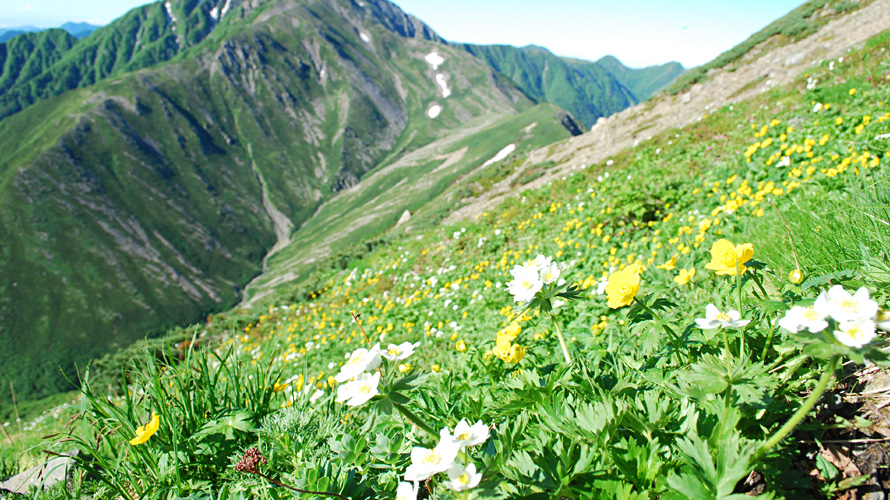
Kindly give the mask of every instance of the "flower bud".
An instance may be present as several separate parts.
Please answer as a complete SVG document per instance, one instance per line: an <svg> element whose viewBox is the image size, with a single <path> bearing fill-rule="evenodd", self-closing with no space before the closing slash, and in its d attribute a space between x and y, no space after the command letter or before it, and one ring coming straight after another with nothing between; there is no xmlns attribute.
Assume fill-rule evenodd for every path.
<svg viewBox="0 0 890 500"><path fill-rule="evenodd" d="M803 282L803 275L801 269L793 269L788 275L788 281L794 284L799 284Z"/></svg>

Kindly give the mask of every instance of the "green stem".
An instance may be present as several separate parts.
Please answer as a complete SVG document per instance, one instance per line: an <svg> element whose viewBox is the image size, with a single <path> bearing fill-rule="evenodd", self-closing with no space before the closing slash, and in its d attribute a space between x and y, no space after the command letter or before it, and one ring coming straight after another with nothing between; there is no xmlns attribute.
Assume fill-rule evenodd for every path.
<svg viewBox="0 0 890 500"><path fill-rule="evenodd" d="M399 404L393 403L393 406L401 413L411 422L434 437L439 438L439 433L434 430L405 407Z"/></svg>
<svg viewBox="0 0 890 500"><path fill-rule="evenodd" d="M662 317L658 314L646 304L634 297L634 301L638 304L656 320L660 323L664 323ZM669 335L674 341L680 341L679 337L667 324L662 324L662 327Z"/></svg>
<svg viewBox="0 0 890 500"><path fill-rule="evenodd" d="M550 311L549 315L554 325L557 336L564 356L567 364L571 364L571 358L569 354L565 340L559 323L552 311Z"/></svg>
<svg viewBox="0 0 890 500"><path fill-rule="evenodd" d="M755 273L753 279L755 283L763 294L765 299L770 299L769 295L766 291L761 282L762 280L762 275ZM759 275L760 279L756 279Z"/></svg>
<svg viewBox="0 0 890 500"><path fill-rule="evenodd" d="M758 450L751 461L755 462L768 452L792 431L811 410L827 388L829 383L834 375L837 365L839 357L835 356L830 359L828 367L822 374L815 388L802 405L783 426L766 441Z"/></svg>
<svg viewBox="0 0 890 500"><path fill-rule="evenodd" d="M738 301L738 310L741 315L742 312L742 294L740 268L739 264L737 262L736 267L736 282Z"/></svg>
<svg viewBox="0 0 890 500"><path fill-rule="evenodd" d="M771 325L768 334L761 356L762 361L765 361L767 353L772 341L775 329L775 325Z"/></svg>
<svg viewBox="0 0 890 500"><path fill-rule="evenodd" d="M721 332L723 337L725 348L725 353L724 357L726 363L727 375L731 377L732 371L732 357L727 333L726 328L720 327Z"/></svg>
<svg viewBox="0 0 890 500"><path fill-rule="evenodd" d="M740 315L743 314L742 292L741 277L740 266L737 261L736 267L737 267L736 279L736 283L738 299L738 310ZM739 355L740 359L744 358L745 354L745 336L743 330L739 330L740 342L740 350Z"/></svg>

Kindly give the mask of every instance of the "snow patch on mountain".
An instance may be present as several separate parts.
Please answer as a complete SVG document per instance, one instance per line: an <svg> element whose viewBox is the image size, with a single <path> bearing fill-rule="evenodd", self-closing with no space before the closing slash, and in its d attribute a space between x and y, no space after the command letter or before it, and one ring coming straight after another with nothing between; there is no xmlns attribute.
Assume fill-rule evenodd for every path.
<svg viewBox="0 0 890 500"><path fill-rule="evenodd" d="M515 150L516 146L515 144L510 144L504 148L500 151L493 157L489 160L484 163L483 168L504 159Z"/></svg>
<svg viewBox="0 0 890 500"><path fill-rule="evenodd" d="M444 74L438 73L435 78L436 82L442 89L442 97L445 98L449 97L451 94L451 90L448 85L447 80Z"/></svg>
<svg viewBox="0 0 890 500"><path fill-rule="evenodd" d="M177 21L172 9L172 5L170 1L166 1L164 5L166 9L167 14L171 21L174 25Z"/></svg>
<svg viewBox="0 0 890 500"><path fill-rule="evenodd" d="M226 0L226 2L220 12L220 18L224 17L227 12L229 11L231 4L231 0Z"/></svg>
<svg viewBox="0 0 890 500"><path fill-rule="evenodd" d="M442 106L438 105L439 104L434 104L428 109L427 113L429 118L433 119L439 116L442 110Z"/></svg>
<svg viewBox="0 0 890 500"><path fill-rule="evenodd" d="M366 43L370 43L371 39L369 35L363 32L360 32L360 38Z"/></svg>
<svg viewBox="0 0 890 500"><path fill-rule="evenodd" d="M437 70L439 66L445 62L444 58L435 51L425 56L425 60L431 65L433 70Z"/></svg>

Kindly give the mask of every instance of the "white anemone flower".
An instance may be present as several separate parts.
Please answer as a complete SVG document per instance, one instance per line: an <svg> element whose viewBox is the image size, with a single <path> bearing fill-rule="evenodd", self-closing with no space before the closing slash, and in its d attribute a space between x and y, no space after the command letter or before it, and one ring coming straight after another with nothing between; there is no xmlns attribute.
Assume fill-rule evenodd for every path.
<svg viewBox="0 0 890 500"><path fill-rule="evenodd" d="M541 268L540 273L541 280L545 284L550 284L556 282L559 278L561 269L557 264L551 262Z"/></svg>
<svg viewBox="0 0 890 500"><path fill-rule="evenodd" d="M446 471L448 476L449 480L442 483L448 489L459 492L474 488L478 485L482 478L481 474L477 473L475 465L472 463L465 467L458 463L455 463Z"/></svg>
<svg viewBox="0 0 890 500"><path fill-rule="evenodd" d="M399 483L396 494L396 500L416 500L418 492L418 482L411 483L403 481Z"/></svg>
<svg viewBox="0 0 890 500"><path fill-rule="evenodd" d="M794 306L778 321L779 326L793 333L806 329L813 333L821 331L828 327L828 323L825 319L827 316L827 312L824 306L824 300L821 296L814 306L808 307Z"/></svg>
<svg viewBox="0 0 890 500"><path fill-rule="evenodd" d="M343 394L338 386L338 400L340 400L341 396L345 396L346 405L351 406L357 406L365 403L379 393L378 389L380 377L380 373L376 371L373 375L368 373L362 373L352 381L340 386L345 388Z"/></svg>
<svg viewBox="0 0 890 500"><path fill-rule="evenodd" d="M385 351L382 352L382 356L391 361L397 361L405 359L413 354L415 349L420 343L415 343L405 342L400 345L390 344Z"/></svg>
<svg viewBox="0 0 890 500"><path fill-rule="evenodd" d="M535 268L539 271L550 265L552 262L552 257L548 257L541 254L538 254L533 261Z"/></svg>
<svg viewBox="0 0 890 500"><path fill-rule="evenodd" d="M734 310L730 310L726 312L720 312L714 304L709 304L706 307L706 318L696 318L696 323L699 328L705 330L719 328L738 328L748 324L751 320L740 320L741 316L739 312Z"/></svg>
<svg viewBox="0 0 890 500"><path fill-rule="evenodd" d="M460 444L452 439L442 439L434 449L429 449L421 447L414 447L411 452L412 463L407 467L404 477L406 481L423 481L438 473L447 471L453 464L460 449Z"/></svg>
<svg viewBox="0 0 890 500"><path fill-rule="evenodd" d="M538 271L535 267L521 266L517 266L510 272L515 279L507 284L508 292L512 294L515 302L529 302L543 287L543 282L539 276Z"/></svg>
<svg viewBox="0 0 890 500"><path fill-rule="evenodd" d="M335 376L335 380L342 383L356 377L360 374L364 372L376 369L380 365L381 359L381 354L379 344L377 344L371 349L359 348L350 355L348 360L341 368L340 372Z"/></svg>
<svg viewBox="0 0 890 500"><path fill-rule="evenodd" d="M844 289L843 285L835 285L824 293L828 314L839 323L856 322L868 319L873 321L876 317L878 312L878 304L870 299L868 290L864 287L861 288L852 295Z"/></svg>
<svg viewBox="0 0 890 500"><path fill-rule="evenodd" d="M310 396L309 401L310 402L314 402L320 398L324 396L324 394L325 394L323 390L318 389Z"/></svg>
<svg viewBox="0 0 890 500"><path fill-rule="evenodd" d="M834 335L837 340L846 346L859 348L869 343L876 337L875 322L869 319L859 321L840 323L838 329L834 331Z"/></svg>
<svg viewBox="0 0 890 500"><path fill-rule="evenodd" d="M469 446L473 446L481 444L487 441L490 437L490 433L489 429L481 420L470 426L466 419L462 419L456 426L453 435L449 433L447 428L441 430L440 436L444 440L449 436L453 436L454 440L459 443L462 449Z"/></svg>

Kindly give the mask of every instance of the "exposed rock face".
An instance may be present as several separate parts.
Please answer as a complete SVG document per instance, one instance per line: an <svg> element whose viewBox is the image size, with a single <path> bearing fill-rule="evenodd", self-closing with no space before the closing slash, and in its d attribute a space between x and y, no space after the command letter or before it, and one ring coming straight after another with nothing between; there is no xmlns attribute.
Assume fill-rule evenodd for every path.
<svg viewBox="0 0 890 500"><path fill-rule="evenodd" d="M80 453L77 449L58 457L54 457L44 464L33 467L4 481L0 481L0 499L3 493L26 495L32 487L41 490L49 489L60 482L67 481L73 471L76 458Z"/></svg>

